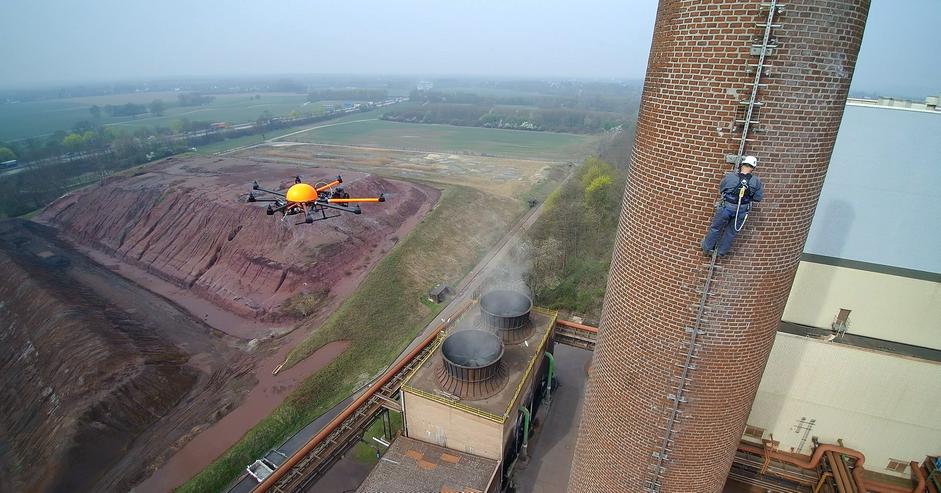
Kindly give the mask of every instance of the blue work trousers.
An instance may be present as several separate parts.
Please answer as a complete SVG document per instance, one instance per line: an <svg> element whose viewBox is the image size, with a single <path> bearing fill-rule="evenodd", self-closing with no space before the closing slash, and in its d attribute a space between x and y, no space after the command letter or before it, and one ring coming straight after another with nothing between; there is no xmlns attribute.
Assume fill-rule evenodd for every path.
<svg viewBox="0 0 941 493"><path fill-rule="evenodd" d="M717 247L719 256L727 254L736 235L735 225L736 217L736 204L732 204L727 202L723 202L722 206L718 208L713 218L706 235L702 242L702 249L706 252L710 252ZM744 203L738 211L738 225L741 227L750 206Z"/></svg>

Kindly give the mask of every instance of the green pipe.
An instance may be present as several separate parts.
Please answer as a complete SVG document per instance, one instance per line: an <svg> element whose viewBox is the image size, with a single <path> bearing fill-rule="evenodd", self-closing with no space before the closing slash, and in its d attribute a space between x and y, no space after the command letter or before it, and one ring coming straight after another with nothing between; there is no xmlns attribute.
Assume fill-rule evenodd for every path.
<svg viewBox="0 0 941 493"><path fill-rule="evenodd" d="M526 457L528 444L529 433L531 414L529 410L524 406L520 405L519 410L523 415L524 420L523 423L523 429L524 433L523 435L522 454L524 458Z"/></svg>
<svg viewBox="0 0 941 493"><path fill-rule="evenodd" d="M550 352L546 351L544 356L548 359L548 363L546 395L545 401L547 406L551 403L551 394L552 380L554 373L554 356Z"/></svg>

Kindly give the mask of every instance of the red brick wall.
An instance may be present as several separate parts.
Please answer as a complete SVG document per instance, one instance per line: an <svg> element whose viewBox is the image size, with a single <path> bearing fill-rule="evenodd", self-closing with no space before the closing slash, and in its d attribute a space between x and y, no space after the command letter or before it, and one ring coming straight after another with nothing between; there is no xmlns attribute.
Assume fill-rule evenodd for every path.
<svg viewBox="0 0 941 493"><path fill-rule="evenodd" d="M731 127L742 111L738 101L748 99L752 78L745 66L758 60L748 52L752 41L760 38L766 13L758 1L704 0L695 2L660 0L628 180L596 348L583 411L569 490L575 492L644 492L663 437L662 431L672 403L665 396L674 392L689 335L683 330L694 322L708 261L698 247L708 224L721 175L730 169L724 155L737 153L740 134ZM705 313L696 369L691 371L686 404L682 404L661 481L663 492L721 492L763 371L805 241L837 134L870 3L862 0L788 0L773 36L781 44L765 62L771 65L758 99L766 104L757 114L762 132L753 132L745 151L759 156L758 174L765 183L765 200L755 208L728 258L721 259Z"/></svg>

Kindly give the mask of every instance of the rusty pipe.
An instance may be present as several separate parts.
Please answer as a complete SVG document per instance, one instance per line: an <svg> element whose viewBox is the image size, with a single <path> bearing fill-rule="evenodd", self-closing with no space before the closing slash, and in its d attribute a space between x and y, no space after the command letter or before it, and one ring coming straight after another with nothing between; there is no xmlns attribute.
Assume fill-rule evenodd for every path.
<svg viewBox="0 0 941 493"><path fill-rule="evenodd" d="M303 447L292 455L287 461L275 469L273 473L255 488L251 491L255 493L265 493L295 465L318 445L346 419L352 414L370 398L409 362L430 344L434 341L438 334L445 328L445 324L441 324L425 339L404 357L388 370L365 392L345 409L317 434L305 443ZM466 303L458 312L458 315L467 309L470 303Z"/></svg>
<svg viewBox="0 0 941 493"><path fill-rule="evenodd" d="M597 334L598 330L597 328L586 325L568 321L560 319L556 319L556 324L565 327L575 329L577 330L594 334Z"/></svg>
<svg viewBox="0 0 941 493"><path fill-rule="evenodd" d="M836 453L853 457L856 461L852 472L852 476L857 489L861 492L867 492L866 482L862 476L864 469L865 456L860 452L852 449L829 444L820 445L815 450L809 461L804 461L792 456L768 449L767 447L761 448L746 444L739 443L738 450L761 456L765 462L770 462L770 458L807 470L815 470L826 452L831 451Z"/></svg>
<svg viewBox="0 0 941 493"><path fill-rule="evenodd" d="M831 477L834 475L830 472L828 471L823 473L820 477L813 490L813 493L819 493L820 489L821 489L823 484L827 477Z"/></svg>
<svg viewBox="0 0 941 493"><path fill-rule="evenodd" d="M917 462L910 462L912 478L917 484L911 489L904 488L894 485L873 481L868 482L869 491L876 493L924 493L926 489L926 479Z"/></svg>

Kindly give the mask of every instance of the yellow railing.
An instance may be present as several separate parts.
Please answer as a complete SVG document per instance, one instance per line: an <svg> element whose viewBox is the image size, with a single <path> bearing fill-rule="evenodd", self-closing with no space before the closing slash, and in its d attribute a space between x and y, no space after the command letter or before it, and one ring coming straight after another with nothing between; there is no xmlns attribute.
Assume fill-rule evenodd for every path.
<svg viewBox="0 0 941 493"><path fill-rule="evenodd" d="M531 373L535 362L542 356L545 349L546 342L552 333L558 315L558 311L552 311L536 307L531 309L549 317L550 321L537 349L531 358L523 375L514 393L513 398L509 400L507 408L503 415L504 420L508 418L511 412L516 408L515 404L521 393L523 386Z"/></svg>

